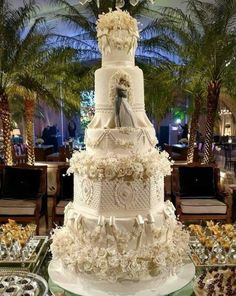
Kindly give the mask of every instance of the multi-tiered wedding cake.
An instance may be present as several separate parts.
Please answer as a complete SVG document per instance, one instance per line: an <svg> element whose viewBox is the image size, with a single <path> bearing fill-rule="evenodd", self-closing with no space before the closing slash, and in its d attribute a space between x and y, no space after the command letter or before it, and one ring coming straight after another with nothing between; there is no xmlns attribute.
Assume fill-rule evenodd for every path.
<svg viewBox="0 0 236 296"><path fill-rule="evenodd" d="M53 254L53 259L62 261L62 268L87 279L117 282L128 280L140 281L152 278L163 279L174 273L182 263L182 258L186 255L188 236L182 229L181 224L176 221L173 205L168 201L164 203L164 176L171 173L170 164L167 153L161 152L155 148L157 142L154 129L146 115L144 104L144 83L142 70L134 64L135 51L137 46L138 32L137 21L126 12L118 10L100 16L97 25L97 32L99 47L102 53L102 66L95 74L95 96L96 110L95 115L86 132L86 151L74 153L70 163L69 173L74 173L74 201L66 206L64 226L55 230L51 249Z"/></svg>

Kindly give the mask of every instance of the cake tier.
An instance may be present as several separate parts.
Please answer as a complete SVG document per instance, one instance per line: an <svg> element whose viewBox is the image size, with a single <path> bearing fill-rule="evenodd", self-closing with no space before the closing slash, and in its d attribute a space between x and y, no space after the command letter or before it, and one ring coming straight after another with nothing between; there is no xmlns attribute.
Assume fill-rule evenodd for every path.
<svg viewBox="0 0 236 296"><path fill-rule="evenodd" d="M96 129L89 128L86 131L85 139L87 152L91 154L95 154L98 156L104 156L111 152L118 155L137 154L145 154L153 151L157 141L154 128L125 128L103 129L98 128Z"/></svg>
<svg viewBox="0 0 236 296"><path fill-rule="evenodd" d="M128 102L132 109L135 115L136 127L152 127L151 123L147 117L145 112L144 99L144 94L143 73L141 69L137 67L121 66L112 66L99 69L95 72L95 115L93 119L89 125L90 128L115 128L115 99L117 95L117 87L120 83L120 81L125 81L128 85L127 89L128 91Z"/></svg>
<svg viewBox="0 0 236 296"><path fill-rule="evenodd" d="M102 180L100 181L92 180L87 177L82 177L74 173L74 207L78 210L85 214L96 216L102 215L107 216L113 215L117 217L134 217L139 214L144 215L160 213L163 211L164 196L164 189L163 191L164 183L163 176L154 176L144 181L142 180L125 180L120 178L116 178L112 180Z"/></svg>
<svg viewBox="0 0 236 296"><path fill-rule="evenodd" d="M51 248L53 256L53 260L60 260L65 268L78 274L88 274L97 278L111 281L132 280L143 280L154 276L164 278L175 272L176 268L180 266L188 248L188 234L182 230L181 224L177 223L175 219L173 206L168 200L164 205L162 213L155 215L142 216L138 215L135 217L124 219L119 219L111 215L106 217L100 216L91 218L78 211L71 202L67 207L65 213L65 223L64 227L56 229L53 235L53 241Z"/></svg>
<svg viewBox="0 0 236 296"><path fill-rule="evenodd" d="M95 71L95 101L96 107L105 106L110 107L114 109L114 102L116 94L115 92L120 78L124 78L124 80L128 81L130 85L130 90L128 99L130 104L134 109L139 108L144 110L144 87L143 72L139 67L135 66L130 67L125 65L119 66L115 66L103 67Z"/></svg>
<svg viewBox="0 0 236 296"><path fill-rule="evenodd" d="M119 10L100 15L97 22L97 29L98 45L100 50L102 54L102 65L117 63L128 63L132 65L134 64L134 59L135 51L137 47L137 40L139 36L138 27L137 21L129 15L129 13L122 11Z"/></svg>
<svg viewBox="0 0 236 296"><path fill-rule="evenodd" d="M127 52L127 49L120 50L116 48L111 48L111 50L109 53L105 54L103 52L102 57L102 67L111 66L117 67L122 66L122 67L127 66L131 66L131 67L135 65L135 60L134 56L135 56L134 52L130 53L131 52Z"/></svg>
<svg viewBox="0 0 236 296"><path fill-rule="evenodd" d="M146 154L131 154L125 155L125 152L121 155L112 153L108 153L100 157L96 154L91 154L87 151L74 153L70 161L70 167L68 171L74 173L74 204L77 209L83 209L83 212L90 215L114 215L118 217L128 217L137 215L137 213L144 215L151 213L156 213L162 211L164 196L163 187L164 189L164 176L170 174L171 168L167 153L153 149L153 151Z"/></svg>

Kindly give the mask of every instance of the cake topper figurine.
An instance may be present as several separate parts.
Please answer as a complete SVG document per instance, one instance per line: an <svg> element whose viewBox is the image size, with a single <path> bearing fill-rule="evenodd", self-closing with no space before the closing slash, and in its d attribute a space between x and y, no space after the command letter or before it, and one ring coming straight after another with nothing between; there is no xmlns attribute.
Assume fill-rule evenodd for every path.
<svg viewBox="0 0 236 296"><path fill-rule="evenodd" d="M115 108L115 123L116 127L137 127L137 125L135 115L128 101L128 91L129 83L125 80L121 78L118 85L116 89Z"/></svg>

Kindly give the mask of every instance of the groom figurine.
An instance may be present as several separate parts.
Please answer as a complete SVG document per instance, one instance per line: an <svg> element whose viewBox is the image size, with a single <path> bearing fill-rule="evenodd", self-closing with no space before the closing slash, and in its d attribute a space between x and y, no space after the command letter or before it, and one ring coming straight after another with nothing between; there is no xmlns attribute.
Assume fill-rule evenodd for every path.
<svg viewBox="0 0 236 296"><path fill-rule="evenodd" d="M116 127L137 127L135 115L129 103L128 102L128 93L126 88L122 85L118 85L116 91L117 89L117 92L115 102L115 121Z"/></svg>

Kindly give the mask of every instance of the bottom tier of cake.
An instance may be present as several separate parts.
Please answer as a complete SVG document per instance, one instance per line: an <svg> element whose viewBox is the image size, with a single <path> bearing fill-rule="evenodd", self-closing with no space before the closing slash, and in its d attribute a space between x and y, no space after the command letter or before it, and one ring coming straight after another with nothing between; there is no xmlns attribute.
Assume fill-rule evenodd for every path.
<svg viewBox="0 0 236 296"><path fill-rule="evenodd" d="M176 221L172 204L168 200L164 206L163 212L143 217L139 215L134 218L118 218L113 216L109 217L99 216L100 217L86 216L74 209L73 202L68 205L65 212L65 222L63 227L59 227L54 230L53 241L51 248L54 260L60 260L64 268L74 273L92 275L98 279L114 282L126 280L131 280L135 281L149 279L152 277L158 277L158 279L164 279L176 272L177 268L182 265L182 259L185 257L188 250L188 233L182 229L182 224Z"/></svg>
<svg viewBox="0 0 236 296"><path fill-rule="evenodd" d="M50 278L49 284L51 292L58 291L58 286L63 289L72 293L76 295L91 296L158 296L168 295L186 286L193 278L195 274L195 269L194 264L188 261L188 257L186 262L179 268L178 268L175 274L170 276L165 280L155 277L150 277L150 280L140 281L123 281L114 283L103 280L98 280L92 275L79 275L64 269L63 265L58 261L51 261L48 270ZM182 295L180 290L177 295Z"/></svg>

